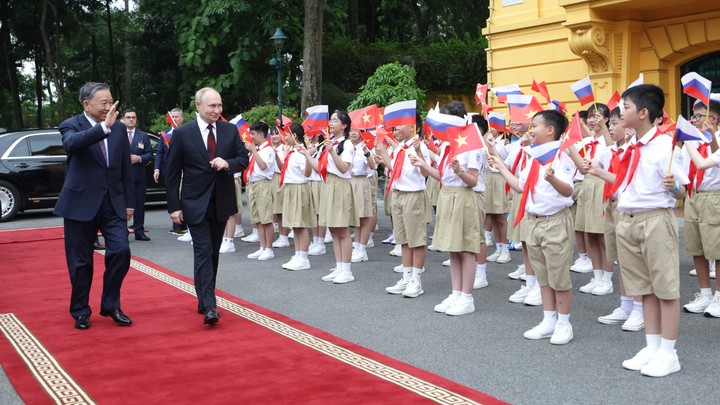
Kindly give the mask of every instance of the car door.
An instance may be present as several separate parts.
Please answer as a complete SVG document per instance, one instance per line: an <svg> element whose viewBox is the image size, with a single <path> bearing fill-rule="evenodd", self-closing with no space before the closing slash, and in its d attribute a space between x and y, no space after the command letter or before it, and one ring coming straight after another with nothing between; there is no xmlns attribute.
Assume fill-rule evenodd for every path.
<svg viewBox="0 0 720 405"><path fill-rule="evenodd" d="M9 160L13 161L12 166L16 171L16 175L23 188L29 204L28 208L36 208L53 207L59 195L63 185L67 158L59 132L47 133L29 134L14 146L20 153L10 153ZM17 156L22 154L26 156Z"/></svg>

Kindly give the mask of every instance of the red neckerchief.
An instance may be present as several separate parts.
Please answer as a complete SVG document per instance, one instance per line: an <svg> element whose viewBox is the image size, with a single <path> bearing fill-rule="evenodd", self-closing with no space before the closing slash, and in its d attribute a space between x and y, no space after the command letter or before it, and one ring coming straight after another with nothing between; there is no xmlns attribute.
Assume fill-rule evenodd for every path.
<svg viewBox="0 0 720 405"><path fill-rule="evenodd" d="M581 157L588 160L592 160L594 158L599 142L596 138L586 144L584 149L579 152L579 153ZM586 153L583 152L588 152ZM585 156L590 156L588 157Z"/></svg>
<svg viewBox="0 0 720 405"><path fill-rule="evenodd" d="M445 167L447 164L447 160L450 154L450 145L448 144L443 152L443 154L440 161L439 162L437 167L438 169L440 180L442 181L443 172Z"/></svg>
<svg viewBox="0 0 720 405"><path fill-rule="evenodd" d="M386 192L390 194L392 184L400 177L406 154L405 150L409 148L411 145L402 144L398 151L397 156L394 163L391 177L387 185Z"/></svg>
<svg viewBox="0 0 720 405"><path fill-rule="evenodd" d="M284 183L284 180L289 161L291 154L295 151L292 149L290 149L284 160L282 170L281 168L279 183L279 188L281 188Z"/></svg>
<svg viewBox="0 0 720 405"><path fill-rule="evenodd" d="M329 152L327 148L324 148L320 155L318 159L318 172L325 183L327 177L328 161L328 157ZM333 146L336 146L339 142L334 140L334 137L330 138L333 142Z"/></svg>
<svg viewBox="0 0 720 405"><path fill-rule="evenodd" d="M703 179L705 170L699 170L691 159L689 170L689 176L690 182L687 189L688 196L691 196L694 189L696 191L698 187L702 184ZM700 154L703 158L708 158L708 149L709 143L701 143L697 149Z"/></svg>
<svg viewBox="0 0 720 405"><path fill-rule="evenodd" d="M540 166L541 166L537 159L532 159L531 167L524 185L522 194L518 209L518 213L514 224L515 228L521 221L524 216L525 212L527 199L529 195L534 195L535 187L539 179ZM551 164L554 160L554 158L544 164L546 165Z"/></svg>
<svg viewBox="0 0 720 405"><path fill-rule="evenodd" d="M612 173L617 175L619 170L620 164L620 155L624 152L624 147L620 147L616 150L612 150L612 156L609 165L608 172ZM613 185L607 182L604 184L603 197L603 202L607 201L612 195L612 189Z"/></svg>
<svg viewBox="0 0 720 405"><path fill-rule="evenodd" d="M645 144L640 140L629 146L620 161L615 182L610 192L611 195L618 191L628 173L629 173L628 181L623 191L629 186L633 179L635 171L639 163L641 147L653 141L656 137L660 135L661 131L657 130L655 134Z"/></svg>
<svg viewBox="0 0 720 405"><path fill-rule="evenodd" d="M250 160L248 165L244 172L243 173L243 180L247 185L248 183L248 179L250 175L254 172L255 158L255 154L251 154ZM271 146L270 145L266 143L265 146L260 149L261 150Z"/></svg>
<svg viewBox="0 0 720 405"><path fill-rule="evenodd" d="M514 176L516 172L519 164L522 171L526 166L527 160L527 154L521 146L517 155L511 168L511 172ZM510 190L510 185L506 182L505 188L506 196Z"/></svg>

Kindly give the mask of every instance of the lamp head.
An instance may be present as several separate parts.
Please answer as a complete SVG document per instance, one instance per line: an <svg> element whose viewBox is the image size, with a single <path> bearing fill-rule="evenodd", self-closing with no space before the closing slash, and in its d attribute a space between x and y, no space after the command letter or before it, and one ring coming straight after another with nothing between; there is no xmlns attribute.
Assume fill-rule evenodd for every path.
<svg viewBox="0 0 720 405"><path fill-rule="evenodd" d="M285 42L288 38L283 32L281 28L277 27L275 32L274 35L268 39L272 40L275 47L278 52L281 51L285 43Z"/></svg>

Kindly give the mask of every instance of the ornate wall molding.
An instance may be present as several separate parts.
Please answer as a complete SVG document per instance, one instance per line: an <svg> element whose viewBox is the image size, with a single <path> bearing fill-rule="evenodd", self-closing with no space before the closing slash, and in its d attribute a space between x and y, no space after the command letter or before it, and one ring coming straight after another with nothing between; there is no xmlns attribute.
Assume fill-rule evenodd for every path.
<svg viewBox="0 0 720 405"><path fill-rule="evenodd" d="M608 28L589 24L570 27L570 36L568 41L570 49L573 53L584 59L588 65L591 73L604 73L613 71L612 43L613 37L613 31Z"/></svg>

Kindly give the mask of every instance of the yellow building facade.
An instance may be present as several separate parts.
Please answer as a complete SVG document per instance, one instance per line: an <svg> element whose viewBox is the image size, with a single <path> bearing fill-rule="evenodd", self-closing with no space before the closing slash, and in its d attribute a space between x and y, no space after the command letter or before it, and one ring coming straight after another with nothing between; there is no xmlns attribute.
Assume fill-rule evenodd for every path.
<svg viewBox="0 0 720 405"><path fill-rule="evenodd" d="M489 87L517 83L526 94L536 94L529 89L533 80L546 81L551 97L567 103L570 114L581 107L569 86L586 75L590 76L596 100L605 103L617 89L620 93L642 73L645 83L659 84L666 92L666 111L673 117L688 111L691 101L681 93L680 76L689 71L695 71L712 81L714 93L720 85L720 0L689 1L685 0L490 0L490 17L483 32L488 38L487 61ZM496 107L502 107L493 97L490 102Z"/></svg>

